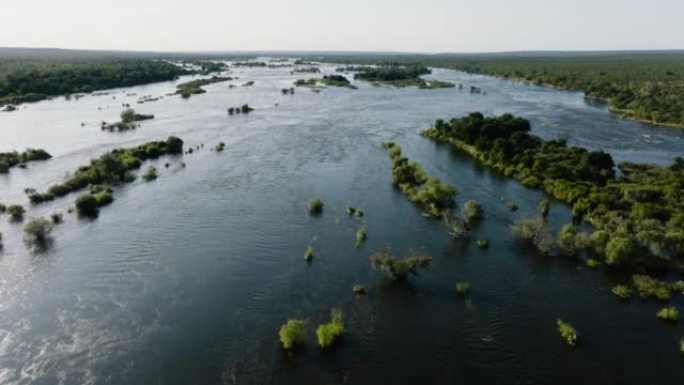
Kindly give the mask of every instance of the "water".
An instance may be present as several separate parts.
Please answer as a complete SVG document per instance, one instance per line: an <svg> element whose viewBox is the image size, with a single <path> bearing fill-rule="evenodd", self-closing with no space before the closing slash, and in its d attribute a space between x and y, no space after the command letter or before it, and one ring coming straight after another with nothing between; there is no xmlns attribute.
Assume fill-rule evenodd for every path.
<svg viewBox="0 0 684 385"><path fill-rule="evenodd" d="M329 88L318 94L299 88L294 96L279 93L296 78L286 69L236 69L239 80L206 86L207 93L186 100L170 95L154 103L134 104L139 96L173 93L175 82L159 83L68 101L62 98L25 106L15 113L0 113L0 151L33 147L46 148L55 158L0 176L0 202L28 204L22 190L26 187L44 188L63 179L67 172L108 150L178 135L190 146L205 145L194 154L155 160L161 176L151 184L139 180L115 190L116 201L94 221L83 221L70 214L54 232L55 244L47 254L29 254L22 243L21 226L0 218L5 247L0 256L0 384L319 384L323 383L634 384L677 384L684 375L684 362L677 349L684 327L661 324L654 315L661 304L639 299L621 303L610 292L610 286L627 278L583 269L568 261L544 259L514 242L507 227L518 217L534 214L542 194L484 170L465 157L417 135L437 118L450 118L476 109L488 115L509 112L531 119L534 132L546 138L565 137L573 144L605 149L621 160L667 164L684 150L684 132L615 119L603 107L588 105L582 95L438 69L433 77L481 87L487 95L474 95L455 89L432 90L376 88L358 82L359 90ZM440 224L424 216L390 185L390 161L378 143L393 139L428 172L459 188L458 200L477 199L485 208L486 218L472 240L452 240ZM293 357L282 352L276 332L288 317L308 318L314 327L326 321L333 306L343 309L347 329L341 342L328 352L318 349L312 331L305 348ZM433 266L403 285L394 285L369 265L368 256L385 248L402 256L416 253L434 256ZM100 120L115 121L124 103L157 117L134 131L115 133L99 131ZM566 348L554 328L558 316L570 321L582 334L578 349ZM27 218L67 210L75 194L44 205L29 207ZM550 220L556 230L571 218L568 209L554 203ZM320 218L308 216L307 200L319 195L326 205ZM227 116L225 108L246 103L257 109L247 116ZM355 226L363 224L369 236L364 246L354 248ZM468 281L472 288L468 301L455 295L455 282ZM361 222L347 216L343 208L352 203L367 213ZM302 255L310 243L318 250L314 262L307 266ZM356 298L350 290L356 282L366 285L368 295ZM478 237L491 239L490 249L482 251L474 243ZM501 198L517 203L521 210L510 214ZM210 151L220 140L227 144L223 153ZM248 80L256 81L251 89L239 86ZM682 310L682 295L671 301Z"/></svg>

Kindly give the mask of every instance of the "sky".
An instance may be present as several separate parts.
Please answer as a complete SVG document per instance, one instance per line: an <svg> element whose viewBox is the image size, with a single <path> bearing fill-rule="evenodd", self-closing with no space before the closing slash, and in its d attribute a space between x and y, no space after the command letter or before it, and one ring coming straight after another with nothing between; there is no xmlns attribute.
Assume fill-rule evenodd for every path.
<svg viewBox="0 0 684 385"><path fill-rule="evenodd" d="M221 51L256 50L451 52L490 52L532 50L614 50L637 49L684 49L684 0L352 0L147 0L1 0L0 47L37 47L163 51Z"/></svg>

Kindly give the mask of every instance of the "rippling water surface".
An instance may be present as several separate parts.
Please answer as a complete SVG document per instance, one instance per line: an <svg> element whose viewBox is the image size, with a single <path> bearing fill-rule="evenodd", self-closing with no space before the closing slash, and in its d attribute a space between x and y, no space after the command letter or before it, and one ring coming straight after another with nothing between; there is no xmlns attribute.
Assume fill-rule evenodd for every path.
<svg viewBox="0 0 684 385"><path fill-rule="evenodd" d="M666 164L684 152L684 131L617 120L601 106L587 105L582 95L445 70L434 70L432 77L481 87L487 95L473 95L457 89L433 90L374 88L360 82L358 90L328 88L318 94L299 88L293 96L279 92L298 78L286 69L234 69L239 80L206 86L207 93L184 100L175 95L141 105L134 102L143 95L161 96L174 91L174 82L135 87L69 101L62 98L24 106L14 113L0 113L0 151L41 146L55 157L0 176L0 202L25 204L24 187L46 188L82 164L108 150L177 135L189 146L205 146L192 154L155 161L161 176L150 184L140 180L115 190L116 201L94 221L83 221L70 214L54 232L55 244L47 254L29 254L22 243L21 226L0 218L4 247L0 254L0 384L207 384L320 383L635 384L679 384L684 376L684 361L677 349L684 327L661 324L654 316L659 304L637 299L622 304L610 292L610 286L626 278L584 270L567 261L542 259L514 242L507 227L518 217L534 214L543 195L485 170L464 157L417 135L437 118L447 118L478 110L486 114L514 113L531 119L534 132L546 138L566 137L570 143L609 151L615 159ZM489 250L479 250L473 240L454 240L391 187L390 161L378 143L393 139L428 172L459 188L458 200L478 199L487 213L475 236L492 240ZM312 334L305 348L292 357L281 352L276 330L288 317L308 318L314 326L327 320L331 307L343 309L347 328L340 344L326 352L318 349ZM434 256L433 266L406 284L394 285L369 267L368 256L384 248L401 255L420 253ZM100 121L116 121L124 103L156 117L132 132L110 133L99 130ZM580 346L572 351L563 345L554 328L558 316L572 322L581 334ZM70 196L29 208L27 218L66 210L76 197ZM554 204L550 220L556 230L570 219L569 210ZM326 205L320 218L308 216L307 199L319 195ZM257 109L248 115L228 116L225 108L246 103ZM362 207L367 215L360 222L347 216L343 208L350 204ZM369 236L364 246L354 248L355 226L363 224ZM472 284L468 301L454 295L457 280ZM314 262L307 266L302 255L310 243L318 250ZM350 288L356 283L365 284L369 294L356 299ZM517 203L521 210L510 214L501 198ZM221 140L227 144L222 154L210 150ZM247 80L255 81L254 87L240 87ZM682 295L672 301L682 309ZM334 66L323 66L324 73L334 72Z"/></svg>

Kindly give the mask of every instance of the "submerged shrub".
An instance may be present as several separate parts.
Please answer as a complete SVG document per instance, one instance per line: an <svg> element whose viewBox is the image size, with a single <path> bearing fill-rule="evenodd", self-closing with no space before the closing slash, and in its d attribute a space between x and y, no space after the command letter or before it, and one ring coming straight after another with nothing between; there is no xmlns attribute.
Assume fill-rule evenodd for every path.
<svg viewBox="0 0 684 385"><path fill-rule="evenodd" d="M591 269L595 269L599 267L601 264L599 260L592 258L587 258L585 262L586 266Z"/></svg>
<svg viewBox="0 0 684 385"><path fill-rule="evenodd" d="M459 295L464 296L465 296L469 293L470 287L469 283L465 282L458 282L456 285L456 291Z"/></svg>
<svg viewBox="0 0 684 385"><path fill-rule="evenodd" d="M432 258L427 256L413 256L402 259L397 258L388 252L379 252L371 256L371 263L373 267L379 268L387 273L391 279L398 281L405 280L409 274L417 276L419 268L428 268L432 261Z"/></svg>
<svg viewBox="0 0 684 385"><path fill-rule="evenodd" d="M217 152L221 152L223 151L225 147L225 143L221 141L216 147L215 149Z"/></svg>
<svg viewBox="0 0 684 385"><path fill-rule="evenodd" d="M560 319L557 319L557 329L561 337L565 342L569 346L573 347L576 345L578 338L578 333L574 327L570 324Z"/></svg>
<svg viewBox="0 0 684 385"><path fill-rule="evenodd" d="M1 203L0 204L0 214L5 213L7 208L6 208L5 204Z"/></svg>
<svg viewBox="0 0 684 385"><path fill-rule="evenodd" d="M344 333L343 315L341 310L337 309L331 309L331 320L327 323L319 325L316 330L316 334L319 346L323 348L326 348L334 344L334 342Z"/></svg>
<svg viewBox="0 0 684 385"><path fill-rule="evenodd" d="M143 179L146 181L150 181L154 180L158 177L157 170L154 166L149 166L145 173L143 175Z"/></svg>
<svg viewBox="0 0 684 385"><path fill-rule="evenodd" d="M521 218L512 225L512 231L515 236L532 244L544 255L551 255L555 249L555 241L548 224L543 218Z"/></svg>
<svg viewBox="0 0 684 385"><path fill-rule="evenodd" d="M472 223L482 218L483 214L483 210L481 205L477 201L473 200L469 200L463 204L462 210L464 215L467 222Z"/></svg>
<svg viewBox="0 0 684 385"><path fill-rule="evenodd" d="M96 199L93 195L85 193L81 195L77 198L75 202L75 206L79 215L85 217L94 218L98 216L99 212L99 207Z"/></svg>
<svg viewBox="0 0 684 385"><path fill-rule="evenodd" d="M359 227L356 232L356 246L359 247L364 243L367 237L367 235L366 231L364 227Z"/></svg>
<svg viewBox="0 0 684 385"><path fill-rule="evenodd" d="M630 298L632 295L632 290L626 285L617 285L612 288L612 293L617 296L624 299Z"/></svg>
<svg viewBox="0 0 684 385"><path fill-rule="evenodd" d="M671 306L669 307L665 307L659 310L656 314L657 317L663 320L671 322L675 322L678 321L678 311L675 307Z"/></svg>
<svg viewBox="0 0 684 385"><path fill-rule="evenodd" d="M680 353L684 354L684 337L680 339Z"/></svg>
<svg viewBox="0 0 684 385"><path fill-rule="evenodd" d="M484 249L488 248L489 246L489 240L485 239L478 239L477 244L479 248Z"/></svg>
<svg viewBox="0 0 684 385"><path fill-rule="evenodd" d="M354 294L360 295L364 295L366 292L365 286L361 284L355 284L352 289Z"/></svg>
<svg viewBox="0 0 684 385"><path fill-rule="evenodd" d="M308 326L308 321L300 319L289 319L286 323L281 326L279 330L279 337L284 349L293 349L297 344L301 344L304 342Z"/></svg>
<svg viewBox="0 0 684 385"><path fill-rule="evenodd" d="M550 211L550 203L548 200L544 199L545 200L540 201L538 207L540 214L543 218L547 217Z"/></svg>
<svg viewBox="0 0 684 385"><path fill-rule="evenodd" d="M313 247L311 245L307 247L307 248L304 255L304 259L308 262L311 262L313 259L315 255L315 251Z"/></svg>
<svg viewBox="0 0 684 385"><path fill-rule="evenodd" d="M25 209L21 205L15 204L13 204L9 206L8 205L6 211L9 216L11 221L13 221L17 222L23 220L23 217L25 213Z"/></svg>
<svg viewBox="0 0 684 385"><path fill-rule="evenodd" d="M55 212L50 215L51 220L53 224L59 224L63 222L63 216L61 213Z"/></svg>
<svg viewBox="0 0 684 385"><path fill-rule="evenodd" d="M24 241L29 248L43 250L49 246L51 239L50 235L53 229L53 225L49 220L42 218L31 218L25 226L23 230L24 232Z"/></svg>
<svg viewBox="0 0 684 385"><path fill-rule="evenodd" d="M324 205L321 199L316 197L310 199L308 203L309 211L311 215L318 215L322 213Z"/></svg>
<svg viewBox="0 0 684 385"><path fill-rule="evenodd" d="M631 277L634 284L641 297L650 297L665 300L669 299L671 295L669 287L666 282L658 280L649 276L640 274L636 274Z"/></svg>
<svg viewBox="0 0 684 385"><path fill-rule="evenodd" d="M442 215L444 223L447 228L448 233L455 238L459 238L464 236L468 234L470 230L470 226L468 222L456 214L455 214L450 210L446 210Z"/></svg>

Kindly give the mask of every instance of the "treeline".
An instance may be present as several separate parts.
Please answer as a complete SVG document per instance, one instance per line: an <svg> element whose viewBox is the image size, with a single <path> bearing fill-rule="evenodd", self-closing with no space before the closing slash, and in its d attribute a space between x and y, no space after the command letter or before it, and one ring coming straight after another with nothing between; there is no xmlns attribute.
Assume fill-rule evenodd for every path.
<svg viewBox="0 0 684 385"><path fill-rule="evenodd" d="M189 72L185 69L167 62L150 60L94 60L90 61L6 61L0 62L0 106L7 104L17 104L42 100L54 96L76 93L87 93L98 90L172 80Z"/></svg>
<svg viewBox="0 0 684 385"><path fill-rule="evenodd" d="M684 194L684 159L678 157L670 167L629 163L619 164L621 175L616 175L612 158L609 154L569 146L562 140L544 140L530 133L529 121L508 114L497 117L485 117L480 113L472 113L467 116L448 121L438 120L433 127L423 132L425 136L449 143L466 152L486 165L520 181L525 185L542 189L552 196L572 207L575 218L584 218L596 228L586 243L574 238L567 241L576 245L592 257L603 259L606 264L646 267L675 267L680 270L684 265Z"/></svg>
<svg viewBox="0 0 684 385"><path fill-rule="evenodd" d="M0 174L9 172L10 168L32 161L46 160L51 158L51 155L43 149L32 149L30 148L20 153L16 151L0 153Z"/></svg>

